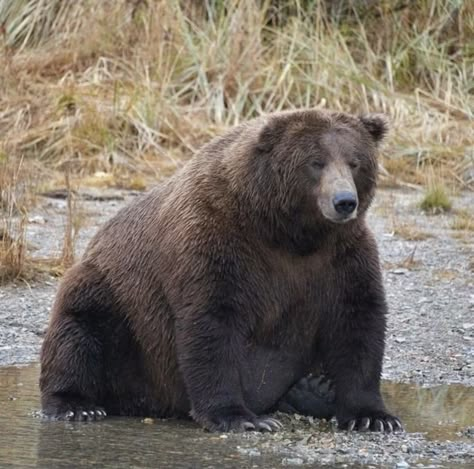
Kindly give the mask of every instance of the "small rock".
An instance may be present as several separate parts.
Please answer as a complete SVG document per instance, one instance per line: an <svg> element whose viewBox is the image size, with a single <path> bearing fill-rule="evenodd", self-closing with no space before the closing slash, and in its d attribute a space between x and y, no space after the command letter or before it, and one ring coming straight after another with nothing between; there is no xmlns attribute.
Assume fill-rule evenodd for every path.
<svg viewBox="0 0 474 469"><path fill-rule="evenodd" d="M223 434L218 437L221 439L227 439L228 437L228 435L224 434Z"/></svg>
<svg viewBox="0 0 474 469"><path fill-rule="evenodd" d="M360 450L359 448L358 455L361 457L367 457L368 455L368 449L366 448L361 448Z"/></svg>
<svg viewBox="0 0 474 469"><path fill-rule="evenodd" d="M282 461L282 465L302 465L304 464L304 460L301 458L295 457L297 458L283 458Z"/></svg>
<svg viewBox="0 0 474 469"><path fill-rule="evenodd" d="M350 450L346 448L337 448L336 451L337 453L342 454L349 454L350 452Z"/></svg>
<svg viewBox="0 0 474 469"><path fill-rule="evenodd" d="M35 216L33 216L28 219L28 222L32 224L39 224L41 225L46 224L46 220L44 217L37 215Z"/></svg>
<svg viewBox="0 0 474 469"><path fill-rule="evenodd" d="M395 342L399 343L403 343L406 342L406 338L402 337L397 337L396 339L395 337Z"/></svg>
<svg viewBox="0 0 474 469"><path fill-rule="evenodd" d="M397 275L403 275L409 272L409 270L405 268L396 268L398 269L393 269L389 271L391 273Z"/></svg>
<svg viewBox="0 0 474 469"><path fill-rule="evenodd" d="M462 433L466 436L471 437L471 438L474 437L474 426L473 426L465 429Z"/></svg>
<svg viewBox="0 0 474 469"><path fill-rule="evenodd" d="M396 464L396 468L400 468L400 469L404 468L408 468L410 467L409 463L403 460L397 463Z"/></svg>
<svg viewBox="0 0 474 469"><path fill-rule="evenodd" d="M474 323L463 323L462 325L462 329L467 330L473 329L474 327Z"/></svg>
<svg viewBox="0 0 474 469"><path fill-rule="evenodd" d="M154 423L154 419L152 418L144 418L142 421L142 423L148 424L152 424Z"/></svg>
<svg viewBox="0 0 474 469"><path fill-rule="evenodd" d="M261 456L261 452L255 448L242 448L238 447L237 449L239 453L240 453L247 456L253 457L257 457Z"/></svg>

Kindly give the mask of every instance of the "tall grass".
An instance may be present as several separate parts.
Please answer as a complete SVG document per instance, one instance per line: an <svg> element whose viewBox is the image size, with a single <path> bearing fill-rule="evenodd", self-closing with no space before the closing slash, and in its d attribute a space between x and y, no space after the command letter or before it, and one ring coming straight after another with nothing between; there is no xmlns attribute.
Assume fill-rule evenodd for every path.
<svg viewBox="0 0 474 469"><path fill-rule="evenodd" d="M322 107L353 112L381 111L390 115L393 131L384 152L383 176L418 184L426 183L425 167L434 168L447 182L462 188L472 188L474 182L463 177L473 165L474 55L474 3L467 0L420 0L416 2L355 0L277 2L273 0L205 0L196 2L161 0L78 0L70 3L59 0L3 0L0 4L0 145L11 160L38 161L45 172L70 170L75 177L102 171L122 179L138 173L157 178L170 174L204 142L227 127L266 112L303 107Z"/></svg>
<svg viewBox="0 0 474 469"><path fill-rule="evenodd" d="M427 164L444 164L446 173L462 185L461 176L472 141L474 54L474 7L471 2L459 0L419 1L404 7L400 2L369 2L380 6L362 9L368 2L288 2L294 6L281 6L281 2L248 0L188 2L154 1L79 1L3 0L0 11L4 26L2 81L4 90L0 115L0 136L11 154L39 159L56 168L66 157L84 171L123 169L129 171L140 169L166 173L217 131L259 114L287 108L317 106L356 112L383 111L391 115L394 130L387 153L418 169Z"/></svg>
<svg viewBox="0 0 474 469"><path fill-rule="evenodd" d="M27 213L25 207L25 194L20 187L19 181L22 168L21 166L14 166L7 161L6 155L0 153L0 208L1 212L0 235L0 284L6 279L15 278L20 275L25 263L26 251L26 235ZM28 179L24 174L22 180Z"/></svg>

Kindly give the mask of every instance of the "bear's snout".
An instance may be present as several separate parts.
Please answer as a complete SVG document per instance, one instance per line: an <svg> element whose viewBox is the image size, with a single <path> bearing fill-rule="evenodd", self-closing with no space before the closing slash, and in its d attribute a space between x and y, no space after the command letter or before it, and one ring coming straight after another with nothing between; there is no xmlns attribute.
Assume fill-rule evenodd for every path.
<svg viewBox="0 0 474 469"><path fill-rule="evenodd" d="M357 206L358 205L356 195L351 192L347 191L343 191L336 193L333 199L333 204L336 212L344 216L347 216L353 213Z"/></svg>
<svg viewBox="0 0 474 469"><path fill-rule="evenodd" d="M359 203L357 189L352 175L347 165L336 162L329 165L322 176L320 182L320 187L317 196L317 202L322 215L328 220L334 223L344 223L357 217L357 210Z"/></svg>

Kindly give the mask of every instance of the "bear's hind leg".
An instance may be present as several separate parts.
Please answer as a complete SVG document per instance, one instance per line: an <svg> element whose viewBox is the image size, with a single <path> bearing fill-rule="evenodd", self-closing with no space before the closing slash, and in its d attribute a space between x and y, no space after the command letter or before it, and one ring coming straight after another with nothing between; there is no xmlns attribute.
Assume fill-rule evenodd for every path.
<svg viewBox="0 0 474 469"><path fill-rule="evenodd" d="M43 345L41 360L40 388L42 395L42 415L46 418L54 420L78 420L82 421L99 420L106 416L105 410L99 405L102 393L103 367L101 360L102 352L100 343L81 327L80 323L71 317L62 317L53 322Z"/></svg>
<svg viewBox="0 0 474 469"><path fill-rule="evenodd" d="M321 419L329 420L335 415L336 411L334 390L330 381L323 375L312 376L311 375L303 378L292 386L284 396L280 400L277 405L275 410L291 414L296 413Z"/></svg>
<svg viewBox="0 0 474 469"><path fill-rule="evenodd" d="M104 356L107 348L113 346L104 342L110 320L110 295L106 295L103 281L92 268L79 264L71 269L66 275L59 289L48 330L41 351L41 362L40 385L43 417L56 420L101 420L106 414L101 404L105 390Z"/></svg>

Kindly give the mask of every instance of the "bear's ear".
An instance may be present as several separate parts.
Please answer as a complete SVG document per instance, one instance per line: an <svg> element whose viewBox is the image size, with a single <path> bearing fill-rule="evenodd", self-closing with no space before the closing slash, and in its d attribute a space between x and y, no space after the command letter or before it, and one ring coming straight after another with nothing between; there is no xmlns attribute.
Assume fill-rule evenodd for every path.
<svg viewBox="0 0 474 469"><path fill-rule="evenodd" d="M284 134L287 127L287 123L285 119L276 117L278 118L274 118L264 125L262 129L259 134L256 147L259 151L264 152L269 152L273 149L276 144L280 142Z"/></svg>
<svg viewBox="0 0 474 469"><path fill-rule="evenodd" d="M376 143L379 143L384 137L388 131L389 127L387 119L385 115L381 114L369 114L358 117L366 129L370 134Z"/></svg>

